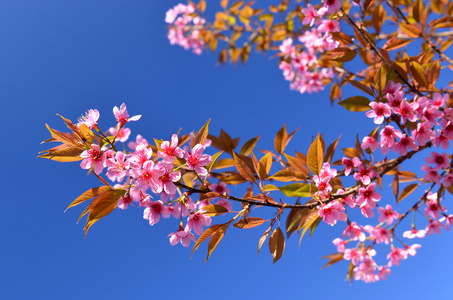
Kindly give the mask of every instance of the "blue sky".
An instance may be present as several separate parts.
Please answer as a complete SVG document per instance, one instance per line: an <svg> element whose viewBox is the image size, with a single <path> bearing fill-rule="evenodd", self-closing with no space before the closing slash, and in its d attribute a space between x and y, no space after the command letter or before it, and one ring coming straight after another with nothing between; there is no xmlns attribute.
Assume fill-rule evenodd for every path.
<svg viewBox="0 0 453 300"><path fill-rule="evenodd" d="M342 134L339 148L349 147L354 141L357 132L361 137L373 130L373 123L362 114L348 112L337 106L330 105L327 93L301 95L290 91L274 60L254 54L246 67L216 66L217 57L212 54L197 56L167 43L164 13L178 1L19 1L3 0L0 5L0 95L3 111L1 122L4 141L1 150L3 161L3 207L0 213L2 241L0 245L0 295L2 299L196 299L299 298L376 299L406 297L414 299L429 297L447 299L450 295L450 270L453 263L451 233L447 232L422 240L418 255L393 268L389 280L373 284L355 283L351 286L344 280L348 265L344 262L320 271L325 262L320 257L336 251L330 241L342 234L343 226L320 225L310 240L304 239L299 251L297 235L288 240L283 258L274 265L266 244L256 257L258 240L265 227L245 230L230 229L208 262L204 263L206 245L200 247L190 260L190 249L169 244L167 235L178 228L175 220L165 220L152 227L142 217L142 209L117 210L93 226L84 240L83 223L75 224L83 208L77 207L63 213L68 204L84 191L100 184L76 163L59 163L37 158L37 153L49 147L39 143L50 136L44 124L60 130L66 129L57 113L74 120L89 108L97 108L101 114L101 128L106 129L114 124L112 108L126 102L130 115L143 114L142 119L131 126L133 136L141 134L148 138L167 139L180 128L186 133L198 129L211 117L211 132L218 134L221 127L233 137L242 137L242 142L261 134L257 149L273 148L273 137L285 122L289 131L302 127L287 148L306 153L312 137L322 131L328 144ZM384 194L390 204L395 200L390 193ZM242 189L232 187L232 193L243 193ZM274 212L261 209L266 216ZM379 255L384 258L388 249Z"/></svg>

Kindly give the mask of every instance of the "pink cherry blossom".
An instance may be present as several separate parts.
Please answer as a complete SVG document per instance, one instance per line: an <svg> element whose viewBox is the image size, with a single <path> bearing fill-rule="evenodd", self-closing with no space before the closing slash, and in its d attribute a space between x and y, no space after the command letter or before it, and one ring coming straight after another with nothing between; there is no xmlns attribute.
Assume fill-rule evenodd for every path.
<svg viewBox="0 0 453 300"><path fill-rule="evenodd" d="M382 124L384 120L384 118L390 117L392 113L390 108L387 104L378 102L372 102L368 105L373 109L366 113L366 116L370 118L374 118L374 123L377 124Z"/></svg>
<svg viewBox="0 0 453 300"><path fill-rule="evenodd" d="M402 86L402 84L400 83L396 83L390 80L389 80L386 85L383 92L385 94L390 93L388 94L394 95L401 90Z"/></svg>
<svg viewBox="0 0 453 300"><path fill-rule="evenodd" d="M429 193L427 196L426 206L424 210L424 213L428 216L432 218L437 219L440 217L440 212L446 211L446 210L443 206L439 204L439 202L437 198L437 193Z"/></svg>
<svg viewBox="0 0 453 300"><path fill-rule="evenodd" d="M327 8L327 12L332 14L336 12L336 10L340 9L341 7L341 2L337 0L325 0L324 2L324 6Z"/></svg>
<svg viewBox="0 0 453 300"><path fill-rule="evenodd" d="M165 217L165 218L169 217L169 213L165 206L163 202L159 200L158 200L154 202L150 201L147 202L146 207L143 214L143 218L149 220L149 224L152 226L159 222L161 216Z"/></svg>
<svg viewBox="0 0 453 300"><path fill-rule="evenodd" d="M314 25L315 21L318 16L318 12L315 10L311 4L307 4L307 8L303 8L302 11L303 16L304 14L304 18L302 22L303 25L309 25L310 27Z"/></svg>
<svg viewBox="0 0 453 300"><path fill-rule="evenodd" d="M345 236L354 241L357 240L361 241L362 242L366 240L366 234L365 234L363 226L359 225L354 221L354 222L349 223L345 230L343 232L343 239Z"/></svg>
<svg viewBox="0 0 453 300"><path fill-rule="evenodd" d="M346 246L348 242L343 240L339 238L337 238L333 240L332 243L337 247L337 251L340 252L344 252L346 248Z"/></svg>
<svg viewBox="0 0 453 300"><path fill-rule="evenodd" d="M370 238L375 239L378 244L382 243L389 244L390 242L390 232L386 229L384 227L378 226L374 227L369 225L367 225L363 228L370 234Z"/></svg>
<svg viewBox="0 0 453 300"><path fill-rule="evenodd" d="M451 215L445 216L438 221L443 222L445 221L445 229L449 231L450 229L450 227L453 222L453 214L449 214Z"/></svg>
<svg viewBox="0 0 453 300"><path fill-rule="evenodd" d="M444 132L439 129L437 129L437 133L435 138L433 139L431 139L434 146L437 148L442 145L442 148L446 150L449 146L449 140L447 136L442 133Z"/></svg>
<svg viewBox="0 0 453 300"><path fill-rule="evenodd" d="M366 185L370 184L372 179L376 177L377 177L377 173L374 171L372 166L366 167L362 165L361 164L358 168L358 170L355 174L354 172L354 179L362 181L363 184Z"/></svg>
<svg viewBox="0 0 453 300"><path fill-rule="evenodd" d="M94 173L99 174L102 172L106 158L106 156L104 152L100 150L98 145L94 144L91 145L92 148L84 151L80 154L80 157L84 158L80 164L81 168L85 169L89 169L94 168Z"/></svg>
<svg viewBox="0 0 453 300"><path fill-rule="evenodd" d="M405 245L405 247L406 259L409 255L411 256L415 256L417 251L421 246L420 244L414 244L410 246Z"/></svg>
<svg viewBox="0 0 453 300"><path fill-rule="evenodd" d="M365 188L363 187L359 189L359 195L356 200L356 202L360 207L367 206L372 209L374 208L376 204L382 197L382 195L376 192L375 191L376 183L371 183Z"/></svg>
<svg viewBox="0 0 453 300"><path fill-rule="evenodd" d="M432 235L433 233L440 234L442 227L443 229L443 225L440 221L436 220L430 220L428 225L426 227L426 229L425 229L428 235Z"/></svg>
<svg viewBox="0 0 453 300"><path fill-rule="evenodd" d="M210 185L210 189L213 191L223 195L225 193L229 194L230 192L230 190L226 187L226 183L224 182L219 182Z"/></svg>
<svg viewBox="0 0 453 300"><path fill-rule="evenodd" d="M413 228L409 231L406 231L401 235L405 238L411 239L416 238L424 238L426 235L426 230L416 230L415 227L411 227Z"/></svg>
<svg viewBox="0 0 453 300"><path fill-rule="evenodd" d="M388 225L392 224L394 220L395 220L400 217L399 216L398 212L394 211L392 207L392 206L387 204L385 207L380 207L378 208L378 212L380 215L378 219L379 222L383 222L386 221Z"/></svg>
<svg viewBox="0 0 453 300"><path fill-rule="evenodd" d="M180 242L184 247L188 247L190 244L190 240L194 241L195 242L196 240L194 234L191 233L187 225L184 230L181 226L176 232L169 234L170 238L170 244L173 246Z"/></svg>
<svg viewBox="0 0 453 300"><path fill-rule="evenodd" d="M344 212L344 207L340 202L336 201L332 201L327 204L323 204L323 205L316 207L320 210L318 210L318 215L323 218L323 221L328 224L332 226L336 224L337 220L344 221L346 221L347 218L345 213Z"/></svg>
<svg viewBox="0 0 453 300"><path fill-rule="evenodd" d="M233 209L232 202L228 200L222 198L220 199L214 204L219 205L220 205L224 207L229 211L232 211Z"/></svg>
<svg viewBox="0 0 453 300"><path fill-rule="evenodd" d="M419 145L422 146L427 145L425 144L436 136L435 132L431 129L431 124L427 122L422 122L424 123L419 123L417 124L417 128L412 131L412 135Z"/></svg>
<svg viewBox="0 0 453 300"><path fill-rule="evenodd" d="M183 158L184 154L184 151L180 148L178 146L178 138L176 134L173 134L169 143L169 141L165 141L161 143L160 147L163 151L158 151L158 156L169 162L174 162L175 158L175 157L182 158Z"/></svg>
<svg viewBox="0 0 453 300"><path fill-rule="evenodd" d="M156 165L155 165L153 161L146 161L143 165L143 169L141 170L132 170L135 174L136 182L135 188L138 190L146 191L146 189L152 185L156 185L157 178L162 176L165 172L164 168L160 166Z"/></svg>
<svg viewBox="0 0 453 300"><path fill-rule="evenodd" d="M361 252L354 248L350 249L345 249L344 252L343 258L346 260L351 260L352 264L356 266L359 262L361 260L362 254Z"/></svg>
<svg viewBox="0 0 453 300"><path fill-rule="evenodd" d="M449 171L444 177L442 183L442 184L444 187L448 187L452 184L453 180L453 172Z"/></svg>
<svg viewBox="0 0 453 300"><path fill-rule="evenodd" d="M164 173L161 175L156 177L156 180L152 181L151 186L153 193L161 193L162 191L169 195L174 195L176 192L176 187L173 183L179 181L181 177L181 173L177 171L173 171L173 164L168 162L162 162L158 165L163 168Z"/></svg>
<svg viewBox="0 0 453 300"><path fill-rule="evenodd" d="M365 137L364 137L362 141L361 148L365 150L366 149L371 148L369 149L373 152L375 151L379 148L379 144L373 137L367 136Z"/></svg>
<svg viewBox="0 0 453 300"><path fill-rule="evenodd" d="M436 184L440 185L440 181L441 177L435 169L428 165L423 165L421 168L422 171L426 172L426 173L423 178L424 181L429 182L436 182Z"/></svg>
<svg viewBox="0 0 453 300"><path fill-rule="evenodd" d="M404 133L401 137L400 141L396 143L392 146L392 150L396 152L399 152L400 156L404 156L408 153L408 148L414 151L416 151L420 148L415 143L415 142L414 138L406 136Z"/></svg>
<svg viewBox="0 0 453 300"><path fill-rule="evenodd" d="M387 255L387 259L390 259L390 265L394 265L399 266L401 260L403 260L407 258L406 254L404 249L392 247L391 251L392 252Z"/></svg>
<svg viewBox="0 0 453 300"><path fill-rule="evenodd" d="M147 146L148 146L148 144L147 140L142 137L141 135L137 135L136 138L136 142L131 141L131 142L128 143L128 147L133 150L135 150L137 146L141 144Z"/></svg>
<svg viewBox="0 0 453 300"><path fill-rule="evenodd" d="M197 213L189 215L187 223L189 230L194 230L195 234L200 235L203 231L203 226L210 226L211 222L211 217L210 217L206 215L201 212L197 212Z"/></svg>
<svg viewBox="0 0 453 300"><path fill-rule="evenodd" d="M113 109L113 113L116 119L121 125L122 128L127 122L134 121L138 121L141 117L141 115L137 115L130 118L129 117L125 103L122 103L119 109L116 105Z"/></svg>
<svg viewBox="0 0 453 300"><path fill-rule="evenodd" d="M111 136L116 137L115 141L124 142L126 142L128 139L131 133L131 130L128 128L123 127L122 129L121 127L118 133L118 128L119 126L116 127L115 128L113 127L109 128L109 132Z"/></svg>
<svg viewBox="0 0 453 300"><path fill-rule="evenodd" d="M403 99L400 103L400 105L393 110L393 111L401 116L401 123L404 124L406 123L406 120L413 122L415 122L417 119L415 112L419 105L417 102L407 103L405 99Z"/></svg>
<svg viewBox="0 0 453 300"><path fill-rule="evenodd" d="M431 152L431 156L428 157L424 160L429 164L436 164L436 166L432 169L437 171L444 168L446 169L449 168L450 164L450 163L448 159L447 153L443 152L442 154L439 154L435 152Z"/></svg>
<svg viewBox="0 0 453 300"><path fill-rule="evenodd" d="M79 126L82 124L84 124L90 128L90 129L97 128L97 122L100 116L100 114L98 110L96 109L89 109L85 116L81 116L78 120L77 126L81 127Z"/></svg>
<svg viewBox="0 0 453 300"><path fill-rule="evenodd" d="M132 167L137 168L139 168L143 166L145 162L149 161L151 159L153 151L152 148L147 148L147 146L143 144L139 144L135 149L134 153L130 156L129 161Z"/></svg>
<svg viewBox="0 0 453 300"><path fill-rule="evenodd" d="M344 172L345 176L348 176L352 170L353 168L357 167L362 164L361 163L360 158L356 157L355 156L352 160L348 158L344 157L343 156L342 161L345 166L346 167Z"/></svg>
<svg viewBox="0 0 453 300"><path fill-rule="evenodd" d="M189 169L194 170L199 176L204 177L208 175L208 170L204 167L207 165L212 161L212 157L211 156L206 154L202 154L205 148L203 145L199 144L195 145L190 153L186 152L184 153L184 157L186 160Z"/></svg>
<svg viewBox="0 0 453 300"><path fill-rule="evenodd" d="M132 203L133 201L133 200L132 196L128 193L123 196L120 197L117 204L117 207L123 210L127 209L128 205Z"/></svg>
<svg viewBox="0 0 453 300"><path fill-rule="evenodd" d="M391 269L387 266L378 266L378 273L377 273L379 280L386 280L388 275L391 275Z"/></svg>
<svg viewBox="0 0 453 300"><path fill-rule="evenodd" d="M106 174L106 175L110 180L114 182L115 181L121 182L129 173L130 164L125 153L120 151L116 153L115 157L110 158L106 160L105 164L108 168Z"/></svg>

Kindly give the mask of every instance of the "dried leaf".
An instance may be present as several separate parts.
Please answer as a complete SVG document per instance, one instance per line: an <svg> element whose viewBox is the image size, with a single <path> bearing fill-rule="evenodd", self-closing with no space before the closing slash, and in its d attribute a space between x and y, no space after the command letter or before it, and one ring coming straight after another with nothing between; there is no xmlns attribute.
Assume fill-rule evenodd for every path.
<svg viewBox="0 0 453 300"><path fill-rule="evenodd" d="M241 228L242 229L246 229L256 227L268 221L270 221L257 217L245 217L234 224L233 227Z"/></svg>
<svg viewBox="0 0 453 300"><path fill-rule="evenodd" d="M323 152L322 145L320 139L319 134L318 134L314 142L311 144L307 153L307 165L309 169L312 173L317 175L321 171L323 162Z"/></svg>
<svg viewBox="0 0 453 300"><path fill-rule="evenodd" d="M273 257L273 263L277 262L281 257L283 254L285 246L285 239L283 233L279 227L275 229L274 230L271 235L269 241L269 249Z"/></svg>
<svg viewBox="0 0 453 300"><path fill-rule="evenodd" d="M211 217L219 215L221 215L228 212L228 209L221 205L217 205L213 204L214 205L209 205L205 206L198 211L205 211L201 213Z"/></svg>
<svg viewBox="0 0 453 300"><path fill-rule="evenodd" d="M85 201L105 193L111 190L111 187L107 186L100 186L102 187L98 187L92 188L86 191L81 195L74 200L66 209L65 212L70 208L80 204L81 203Z"/></svg>

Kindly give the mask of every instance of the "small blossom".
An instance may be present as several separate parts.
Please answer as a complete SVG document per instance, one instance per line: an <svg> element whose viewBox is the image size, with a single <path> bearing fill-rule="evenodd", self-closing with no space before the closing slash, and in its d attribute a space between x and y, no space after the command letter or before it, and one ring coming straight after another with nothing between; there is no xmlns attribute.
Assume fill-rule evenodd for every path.
<svg viewBox="0 0 453 300"><path fill-rule="evenodd" d="M361 163L360 159L358 157L354 157L352 160L348 158L344 157L343 156L342 161L345 166L346 167L344 172L345 176L348 176L352 170L353 168L357 167L362 164Z"/></svg>
<svg viewBox="0 0 453 300"><path fill-rule="evenodd" d="M158 151L158 156L169 162L174 162L175 158L175 157L182 158L183 158L184 154L184 151L180 148L178 146L178 138L176 134L173 134L169 143L169 141L165 141L161 143L160 147L163 151Z"/></svg>
<svg viewBox="0 0 453 300"><path fill-rule="evenodd" d="M211 217L208 216L200 212L197 212L197 213L189 215L187 225L189 229L190 230L194 229L195 234L200 235L203 231L203 226L209 226L211 223Z"/></svg>
<svg viewBox="0 0 453 300"><path fill-rule="evenodd" d="M433 233L440 234L440 230L443 228L443 224L439 221L435 220L430 220L429 223L426 228L426 231L428 235L432 235Z"/></svg>
<svg viewBox="0 0 453 300"><path fill-rule="evenodd" d="M332 201L327 204L323 204L323 205L316 207L320 210L318 210L318 215L323 218L323 221L328 224L332 226L336 224L337 220L344 221L346 221L347 218L345 213L344 212L344 207L340 202L336 201Z"/></svg>
<svg viewBox="0 0 453 300"><path fill-rule="evenodd" d="M426 235L426 230L416 230L415 227L411 227L413 228L409 231L406 231L401 235L405 238L412 239L417 237L418 238L424 238Z"/></svg>
<svg viewBox="0 0 453 300"><path fill-rule="evenodd" d="M384 118L390 117L392 113L390 108L387 104L373 101L368 105L373 109L366 113L366 116L370 118L374 118L374 123L377 124L382 124L384 120Z"/></svg>
<svg viewBox="0 0 453 300"><path fill-rule="evenodd" d="M337 248L337 251L340 252L344 252L346 248L346 244L349 242L343 240L339 238L334 239L332 242Z"/></svg>
<svg viewBox="0 0 453 300"><path fill-rule="evenodd" d="M86 115L79 118L78 119L78 123L77 125L79 128L81 124L85 124L87 126L91 129L96 128L97 126L97 122L100 116L100 114L98 110L96 109L91 109L85 114Z"/></svg>
<svg viewBox="0 0 453 300"><path fill-rule="evenodd" d="M121 125L122 128L127 122L133 121L136 121L140 119L141 117L141 115L137 115L130 118L129 117L125 103L122 103L119 109L116 105L113 109L113 113L116 119Z"/></svg>
<svg viewBox="0 0 453 300"><path fill-rule="evenodd" d="M204 177L208 175L208 170L204 167L207 165L212 161L212 157L211 156L206 154L202 154L205 148L203 145L199 144L195 145L190 153L186 152L184 153L184 157L190 170L195 170L200 177Z"/></svg>
<svg viewBox="0 0 453 300"><path fill-rule="evenodd" d="M404 249L392 247L391 254L390 252L387 256L387 259L390 259L390 265L394 265L399 266L401 260L403 260L407 258L406 254Z"/></svg>
<svg viewBox="0 0 453 300"><path fill-rule="evenodd" d="M116 137L115 141L124 142L126 142L128 139L131 133L131 130L128 128L122 127L121 129L121 126L118 132L118 128L119 126L116 127L115 128L113 127L109 128L109 132L111 136Z"/></svg>
<svg viewBox="0 0 453 300"><path fill-rule="evenodd" d="M383 222L386 221L388 225L392 224L394 220L396 220L399 216L398 212L394 211L393 210L392 206L387 204L385 207L386 208L380 207L378 208L378 212L380 215L378 219L379 222Z"/></svg>
<svg viewBox="0 0 453 300"><path fill-rule="evenodd" d="M173 246L180 242L184 247L188 247L190 244L190 240L194 241L195 242L196 240L194 234L191 233L187 225L184 230L181 226L176 232L169 234L170 238L170 244Z"/></svg>
<svg viewBox="0 0 453 300"><path fill-rule="evenodd" d="M93 167L94 169L94 173L99 174L102 172L106 158L106 156L104 152L100 150L98 145L94 144L91 145L92 148L84 151L79 155L83 158L84 158L80 165L83 169L89 169Z"/></svg>

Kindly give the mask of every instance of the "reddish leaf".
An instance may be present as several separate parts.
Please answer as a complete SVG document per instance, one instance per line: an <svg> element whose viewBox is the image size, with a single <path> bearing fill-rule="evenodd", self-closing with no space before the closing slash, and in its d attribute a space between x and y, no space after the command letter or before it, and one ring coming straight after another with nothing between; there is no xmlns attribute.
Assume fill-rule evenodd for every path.
<svg viewBox="0 0 453 300"><path fill-rule="evenodd" d="M204 214L211 217L223 214L228 212L228 209L221 205L217 205L213 204L215 205L209 205L205 206L199 210L205 211L202 213Z"/></svg>
<svg viewBox="0 0 453 300"><path fill-rule="evenodd" d="M235 152L233 152L233 155L235 166L241 176L247 180L251 182L256 182L256 179L252 171L248 165L248 164L239 157L237 156Z"/></svg>
<svg viewBox="0 0 453 300"><path fill-rule="evenodd" d="M199 246L204 241L215 233L220 227L224 225L225 224L216 224L214 225L213 225L204 231L199 237L194 246L192 250L191 255L192 256L194 252Z"/></svg>
<svg viewBox="0 0 453 300"><path fill-rule="evenodd" d="M322 145L320 139L319 134L318 134L315 140L310 146L307 155L307 165L310 170L312 173L317 175L321 171L323 162L323 152Z"/></svg>
<svg viewBox="0 0 453 300"><path fill-rule="evenodd" d="M191 148L192 148L198 144L204 145L207 137L208 135L208 127L210 122L210 118L199 131L193 140Z"/></svg>
<svg viewBox="0 0 453 300"><path fill-rule="evenodd" d="M81 203L85 201L105 193L111 190L111 187L107 186L103 186L99 187L91 188L78 197L66 208L65 212L70 208L80 204Z"/></svg>
<svg viewBox="0 0 453 300"><path fill-rule="evenodd" d="M245 217L234 224L233 226L238 228L245 229L256 227L268 221L270 221L257 217Z"/></svg>
<svg viewBox="0 0 453 300"><path fill-rule="evenodd" d="M279 227L275 229L274 230L271 235L269 241L269 249L273 257L273 263L277 262L281 257L283 254L285 246L285 239L283 233Z"/></svg>

